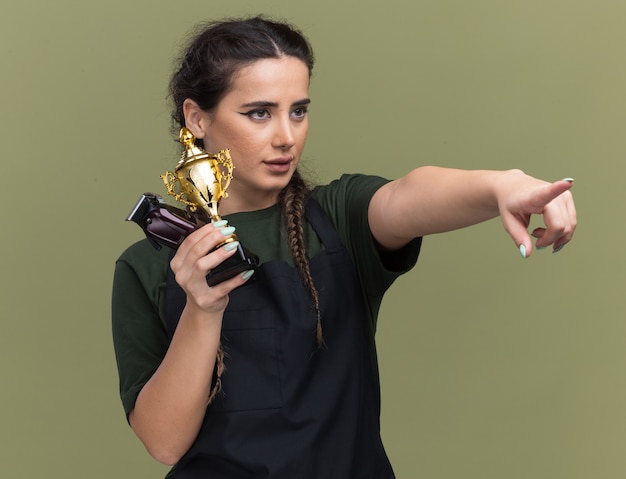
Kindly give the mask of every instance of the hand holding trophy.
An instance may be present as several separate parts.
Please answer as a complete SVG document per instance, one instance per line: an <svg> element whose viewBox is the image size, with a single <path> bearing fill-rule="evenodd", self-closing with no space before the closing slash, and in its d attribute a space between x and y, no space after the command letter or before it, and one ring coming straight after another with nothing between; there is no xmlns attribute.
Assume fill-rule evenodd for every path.
<svg viewBox="0 0 626 479"><path fill-rule="evenodd" d="M188 211L165 204L160 196L147 193L142 196L127 219L140 225L148 238L156 248L160 248L162 244L176 249L188 234L202 226L202 220L212 222L221 220L218 210L220 201L228 196L226 191L233 177L233 165L229 150L222 150L215 154L211 154L195 145L195 136L186 128L181 128L179 140L186 147L173 173L169 171L161 176L169 194L187 206ZM236 253L206 275L208 284L212 286L247 270L255 269L259 259L246 250L239 243ZM227 238L216 249L238 240L234 234ZM180 192L176 187L178 183Z"/></svg>

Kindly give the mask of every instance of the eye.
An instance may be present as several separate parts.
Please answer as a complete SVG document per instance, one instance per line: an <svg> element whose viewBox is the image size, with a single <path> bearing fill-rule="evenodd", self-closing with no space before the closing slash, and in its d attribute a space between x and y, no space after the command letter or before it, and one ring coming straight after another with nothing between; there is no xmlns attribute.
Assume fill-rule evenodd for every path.
<svg viewBox="0 0 626 479"><path fill-rule="evenodd" d="M292 117L299 119L303 119L306 115L308 111L308 107L304 106L302 106L295 108L292 112Z"/></svg>
<svg viewBox="0 0 626 479"><path fill-rule="evenodd" d="M255 120L264 120L270 118L270 114L268 110L264 109L256 109L243 113L241 113Z"/></svg>

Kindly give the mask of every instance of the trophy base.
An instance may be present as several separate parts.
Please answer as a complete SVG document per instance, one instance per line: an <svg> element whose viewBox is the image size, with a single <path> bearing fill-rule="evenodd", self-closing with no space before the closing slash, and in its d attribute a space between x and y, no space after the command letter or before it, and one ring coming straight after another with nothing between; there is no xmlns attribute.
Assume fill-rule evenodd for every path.
<svg viewBox="0 0 626 479"><path fill-rule="evenodd" d="M258 263L258 257L246 250L239 244L235 253L222 263L210 271L206 278L209 286L213 286L248 270L256 270Z"/></svg>

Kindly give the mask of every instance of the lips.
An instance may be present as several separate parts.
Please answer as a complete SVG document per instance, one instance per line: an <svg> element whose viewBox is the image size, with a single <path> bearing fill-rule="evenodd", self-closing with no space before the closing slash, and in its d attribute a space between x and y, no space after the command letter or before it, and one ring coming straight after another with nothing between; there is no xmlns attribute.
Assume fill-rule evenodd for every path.
<svg viewBox="0 0 626 479"><path fill-rule="evenodd" d="M293 158L289 157L287 158L281 158L269 160L264 161L264 163L268 168L271 171L275 173L285 173L290 171Z"/></svg>

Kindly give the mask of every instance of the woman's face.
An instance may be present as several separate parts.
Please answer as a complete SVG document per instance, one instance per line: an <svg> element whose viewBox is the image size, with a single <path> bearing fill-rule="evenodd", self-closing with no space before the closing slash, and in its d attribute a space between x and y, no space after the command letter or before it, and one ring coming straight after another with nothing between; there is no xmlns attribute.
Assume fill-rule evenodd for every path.
<svg viewBox="0 0 626 479"><path fill-rule="evenodd" d="M242 68L236 73L231 90L226 94L215 109L209 113L198 109L192 101L192 106L186 105L187 126L199 138L203 138L206 150L214 153L222 149L230 149L232 159L235 166L234 177L228 189L228 198L222 201L220 209L221 213L256 210L275 204L279 193L288 183L300 159L308 132L309 72L305 63L294 57L287 56L277 59L264 59Z"/></svg>

